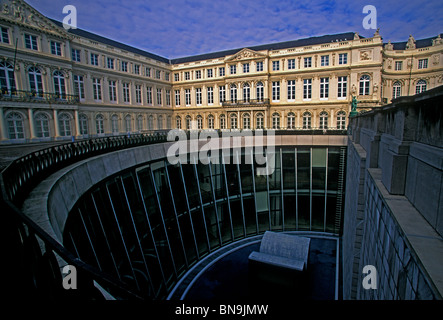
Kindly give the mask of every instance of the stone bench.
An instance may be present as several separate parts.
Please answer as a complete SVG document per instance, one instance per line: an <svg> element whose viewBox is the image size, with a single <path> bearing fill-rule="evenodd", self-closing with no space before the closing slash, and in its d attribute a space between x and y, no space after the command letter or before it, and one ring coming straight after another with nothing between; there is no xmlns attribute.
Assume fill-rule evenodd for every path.
<svg viewBox="0 0 443 320"><path fill-rule="evenodd" d="M310 242L309 238L268 231L264 235L262 239L259 252L255 251L249 255L249 261L253 261L261 263L298 271L303 271L307 269Z"/></svg>

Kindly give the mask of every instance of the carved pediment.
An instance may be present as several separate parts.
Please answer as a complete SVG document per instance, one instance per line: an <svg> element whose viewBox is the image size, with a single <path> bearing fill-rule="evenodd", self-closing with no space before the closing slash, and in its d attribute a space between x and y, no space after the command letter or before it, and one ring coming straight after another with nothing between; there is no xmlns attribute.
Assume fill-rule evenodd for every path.
<svg viewBox="0 0 443 320"><path fill-rule="evenodd" d="M246 60L258 58L263 58L266 56L255 51L250 49L244 48L236 54L226 58L227 61Z"/></svg>
<svg viewBox="0 0 443 320"><path fill-rule="evenodd" d="M69 34L63 29L54 24L51 20L47 18L22 0L0 0L0 18L7 21L24 26L32 28L64 38L68 38Z"/></svg>

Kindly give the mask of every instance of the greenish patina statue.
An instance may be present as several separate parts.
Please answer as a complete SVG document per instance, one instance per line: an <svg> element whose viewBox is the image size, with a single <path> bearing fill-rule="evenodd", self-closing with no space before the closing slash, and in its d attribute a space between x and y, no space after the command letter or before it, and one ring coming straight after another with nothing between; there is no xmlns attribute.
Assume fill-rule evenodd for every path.
<svg viewBox="0 0 443 320"><path fill-rule="evenodd" d="M358 115L357 106L358 102L355 96L353 96L352 99L351 105L351 109L350 116L353 116Z"/></svg>

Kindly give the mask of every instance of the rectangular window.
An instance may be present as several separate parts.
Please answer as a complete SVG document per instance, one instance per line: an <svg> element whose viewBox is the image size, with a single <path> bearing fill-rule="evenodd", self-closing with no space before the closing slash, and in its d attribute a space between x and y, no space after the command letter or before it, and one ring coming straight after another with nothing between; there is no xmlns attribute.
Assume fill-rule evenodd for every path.
<svg viewBox="0 0 443 320"><path fill-rule="evenodd" d="M209 105L212 105L214 101L213 87L208 87L207 90L207 100Z"/></svg>
<svg viewBox="0 0 443 320"><path fill-rule="evenodd" d="M3 27L1 27L0 40L2 43L6 43L9 44L9 36L8 29Z"/></svg>
<svg viewBox="0 0 443 320"><path fill-rule="evenodd" d="M201 70L196 70L196 79L201 79L202 75Z"/></svg>
<svg viewBox="0 0 443 320"><path fill-rule="evenodd" d="M166 105L169 106L171 105L171 91L169 90L165 90L165 94L166 98L165 96L166 101ZM168 127L169 129L169 126Z"/></svg>
<svg viewBox="0 0 443 320"><path fill-rule="evenodd" d="M306 99L311 99L312 91L312 79L304 79L303 82L303 99L308 100Z"/></svg>
<svg viewBox="0 0 443 320"><path fill-rule="evenodd" d="M272 82L272 100L275 101L279 101L280 99L280 83L279 81L276 81Z"/></svg>
<svg viewBox="0 0 443 320"><path fill-rule="evenodd" d="M135 85L135 91L136 103L140 104L142 103L141 90L141 85Z"/></svg>
<svg viewBox="0 0 443 320"><path fill-rule="evenodd" d="M346 98L347 94L347 77L345 76L341 76L339 77L338 78L338 88L337 97L340 98Z"/></svg>
<svg viewBox="0 0 443 320"><path fill-rule="evenodd" d="M428 59L419 59L418 62L418 69L424 69L428 67Z"/></svg>
<svg viewBox="0 0 443 320"><path fill-rule="evenodd" d="M122 61L121 64L121 71L124 72L128 72L128 62L124 61Z"/></svg>
<svg viewBox="0 0 443 320"><path fill-rule="evenodd" d="M146 67L146 75L147 77L151 77L151 68L150 67Z"/></svg>
<svg viewBox="0 0 443 320"><path fill-rule="evenodd" d="M295 69L295 59L288 59L288 69Z"/></svg>
<svg viewBox="0 0 443 320"><path fill-rule="evenodd" d="M175 104L176 106L180 106L181 103L180 98L180 90L175 90Z"/></svg>
<svg viewBox="0 0 443 320"><path fill-rule="evenodd" d="M402 61L396 61L395 64L395 71L398 71L402 70Z"/></svg>
<svg viewBox="0 0 443 320"><path fill-rule="evenodd" d="M220 103L225 102L226 100L226 91L225 86L220 86L219 89L219 99Z"/></svg>
<svg viewBox="0 0 443 320"><path fill-rule="evenodd" d="M347 53L341 53L343 54L339 54L339 65L347 64Z"/></svg>
<svg viewBox="0 0 443 320"><path fill-rule="evenodd" d="M321 57L321 66L329 66L329 55L324 55L322 56Z"/></svg>
<svg viewBox="0 0 443 320"><path fill-rule="evenodd" d="M219 76L225 76L225 67L220 67L219 70Z"/></svg>
<svg viewBox="0 0 443 320"><path fill-rule="evenodd" d="M256 71L259 72L263 71L263 63L264 62L260 61L256 63Z"/></svg>
<svg viewBox="0 0 443 320"><path fill-rule="evenodd" d="M93 78L93 96L94 100L101 100L101 83L100 79L97 78Z"/></svg>
<svg viewBox="0 0 443 320"><path fill-rule="evenodd" d="M110 69L114 69L114 60L113 58L109 58L108 56L107 61L107 68Z"/></svg>
<svg viewBox="0 0 443 320"><path fill-rule="evenodd" d="M190 80L190 72L189 71L187 72L184 73L185 80Z"/></svg>
<svg viewBox="0 0 443 320"><path fill-rule="evenodd" d="M136 64L134 66L134 74L139 75L140 73L140 65Z"/></svg>
<svg viewBox="0 0 443 320"><path fill-rule="evenodd" d="M174 75L174 81L179 81L179 75L180 74L176 73Z"/></svg>
<svg viewBox="0 0 443 320"><path fill-rule="evenodd" d="M279 64L280 66L279 62L281 61L273 61L272 64L272 70L275 71L279 71Z"/></svg>
<svg viewBox="0 0 443 320"><path fill-rule="evenodd" d="M250 64L248 63L244 63L243 66L243 73L249 73L250 68Z"/></svg>
<svg viewBox="0 0 443 320"><path fill-rule="evenodd" d="M83 77L78 75L74 75L73 77L74 83L74 94L78 96L80 99L84 99L85 98L84 87L84 82Z"/></svg>
<svg viewBox="0 0 443 320"><path fill-rule="evenodd" d="M71 50L72 60L76 62L81 62L81 58L80 53L81 53L79 49L73 49Z"/></svg>
<svg viewBox="0 0 443 320"><path fill-rule="evenodd" d="M327 99L329 96L329 78L320 78L320 99Z"/></svg>
<svg viewBox="0 0 443 320"><path fill-rule="evenodd" d="M170 73L169 72L165 72L165 80L168 81L170 80Z"/></svg>
<svg viewBox="0 0 443 320"><path fill-rule="evenodd" d="M51 41L51 53L54 55L60 56L62 55L61 48L61 44L59 42Z"/></svg>
<svg viewBox="0 0 443 320"><path fill-rule="evenodd" d="M161 79L161 70L156 70L156 71L155 75L156 79Z"/></svg>
<svg viewBox="0 0 443 320"><path fill-rule="evenodd" d="M152 106L152 87L147 87L147 104L151 104Z"/></svg>
<svg viewBox="0 0 443 320"><path fill-rule="evenodd" d="M157 105L162 105L162 90L161 88L157 88Z"/></svg>
<svg viewBox="0 0 443 320"><path fill-rule="evenodd" d="M295 100L295 95L296 81L294 80L288 80L288 100Z"/></svg>
<svg viewBox="0 0 443 320"><path fill-rule="evenodd" d="M98 54L91 53L90 56L90 64L93 65L97 66L99 65L98 58Z"/></svg>
<svg viewBox="0 0 443 320"><path fill-rule="evenodd" d="M230 65L230 74L236 74L236 65Z"/></svg>
<svg viewBox="0 0 443 320"><path fill-rule="evenodd" d="M304 60L304 68L311 68L312 66L312 57L305 57Z"/></svg>
<svg viewBox="0 0 443 320"><path fill-rule="evenodd" d="M122 84L123 90L123 100L125 103L129 103L130 101L130 84L128 83L124 83Z"/></svg>
<svg viewBox="0 0 443 320"><path fill-rule="evenodd" d="M196 103L198 106L202 104L202 92L201 88L196 88Z"/></svg>
<svg viewBox="0 0 443 320"><path fill-rule="evenodd" d="M213 76L213 69L208 69L207 72L207 76L208 78L212 78Z"/></svg>
<svg viewBox="0 0 443 320"><path fill-rule="evenodd" d="M25 47L28 49L34 50L38 50L37 40L37 36L26 34L24 35L25 43Z"/></svg>
<svg viewBox="0 0 443 320"><path fill-rule="evenodd" d="M190 106L191 104L191 96L190 89L185 89L185 102L186 106Z"/></svg>
<svg viewBox="0 0 443 320"><path fill-rule="evenodd" d="M117 98L116 81L112 80L110 80L109 83L109 97L110 101L114 102L118 99Z"/></svg>

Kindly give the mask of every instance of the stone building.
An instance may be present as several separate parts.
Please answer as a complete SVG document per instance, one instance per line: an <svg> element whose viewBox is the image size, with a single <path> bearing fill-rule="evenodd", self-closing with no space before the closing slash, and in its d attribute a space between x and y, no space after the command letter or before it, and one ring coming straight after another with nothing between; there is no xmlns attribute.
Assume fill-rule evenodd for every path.
<svg viewBox="0 0 443 320"><path fill-rule="evenodd" d="M443 46L441 36L416 41L411 35L406 43L385 43L377 30L372 38L364 38L353 32L322 36L174 59L169 59L78 29L65 30L61 23L45 17L23 1L2 1L0 12L1 41L0 46L0 143L20 143L127 134L174 128L191 129L346 129L352 97L357 97L360 112L391 102L396 97L416 94L443 84Z"/></svg>

